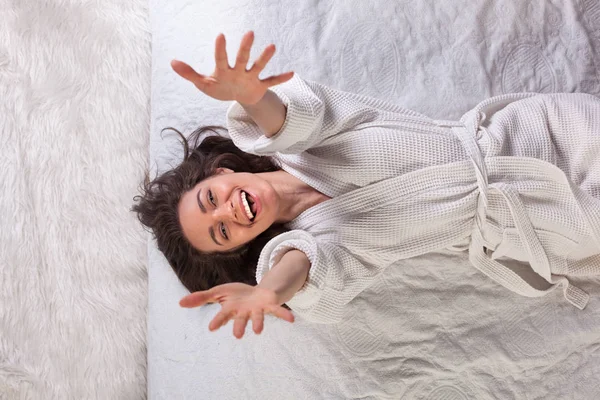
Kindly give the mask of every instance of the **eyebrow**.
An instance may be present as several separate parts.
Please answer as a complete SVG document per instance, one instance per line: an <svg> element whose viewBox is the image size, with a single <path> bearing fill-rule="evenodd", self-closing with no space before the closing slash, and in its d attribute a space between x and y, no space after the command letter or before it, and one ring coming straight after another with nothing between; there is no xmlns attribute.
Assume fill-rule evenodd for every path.
<svg viewBox="0 0 600 400"><path fill-rule="evenodd" d="M206 214L206 209L201 200L201 195L202 189L200 189L197 194L197 199L198 205L202 213ZM212 226L208 228L209 232L209 234L214 243L218 245L219 246L224 246L218 241L217 241L215 233L213 228Z"/></svg>

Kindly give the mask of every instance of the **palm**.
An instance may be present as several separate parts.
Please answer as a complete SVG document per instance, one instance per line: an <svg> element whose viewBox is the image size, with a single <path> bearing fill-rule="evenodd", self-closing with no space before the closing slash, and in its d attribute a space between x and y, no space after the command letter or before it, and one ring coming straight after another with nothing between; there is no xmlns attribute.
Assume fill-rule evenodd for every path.
<svg viewBox="0 0 600 400"><path fill-rule="evenodd" d="M247 323L251 318L254 331L258 334L263 330L264 314L268 313L292 323L294 318L290 311L281 307L274 292L257 286L252 286L241 283L230 283L214 287L210 290L195 292L181 299L180 303L181 307L197 307L209 303L221 303L221 310L209 324L209 330L215 330L226 324L230 319L234 319L234 334L238 339L243 336Z"/></svg>
<svg viewBox="0 0 600 400"><path fill-rule="evenodd" d="M207 78L208 83L201 89L207 95L216 99L226 101L231 100L235 100L243 104L254 104L260 100L269 88L256 77L252 76L248 72L243 73L233 70L223 70L215 69L212 75Z"/></svg>
<svg viewBox="0 0 600 400"><path fill-rule="evenodd" d="M183 62L174 60L171 64L174 71L187 80L191 82L200 90L207 95L216 99L227 101L234 100L244 104L255 104L263 97L269 87L285 82L293 77L293 71L261 80L259 75L273 56L275 49L274 45L268 46L250 69L247 68L250 52L255 35L249 31L243 38L237 56L234 68L229 66L228 61L225 38L222 34L217 37L215 47L215 71L209 76L202 75L193 70L193 68Z"/></svg>

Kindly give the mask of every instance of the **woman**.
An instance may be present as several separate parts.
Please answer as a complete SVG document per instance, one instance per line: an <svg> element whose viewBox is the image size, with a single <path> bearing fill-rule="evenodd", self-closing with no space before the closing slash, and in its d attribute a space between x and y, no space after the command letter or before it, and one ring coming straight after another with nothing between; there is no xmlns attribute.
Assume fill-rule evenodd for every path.
<svg viewBox="0 0 600 400"><path fill-rule="evenodd" d="M340 319L344 305L372 283L374 276L396 261L442 249L468 250L472 264L500 284L521 295L537 297L562 284L565 298L581 310L587 304L587 294L570 284L566 276L600 274L600 99L586 94L518 94L495 97L479 104L458 122L439 121L375 99L335 90L294 77L291 72L260 81L258 76L274 53L274 46L268 46L250 70L246 68L253 39L252 31L244 36L233 69L228 65L223 34L216 40L216 69L210 77L198 74L187 64L173 60L173 69L207 95L220 100L235 100L228 112L228 131L238 150L230 148L225 139L206 139L190 156L186 145L183 169L171 171L149 184L139 204L134 207L143 223L153 229L159 246L183 281L190 268L185 266L188 258L218 260L223 266L231 256L232 265L210 270L203 279L205 287L180 301L182 307L194 307L217 301L223 307L208 326L213 331L234 318L234 335L240 339L250 318L256 333L262 332L265 312L293 323L293 316L282 303L314 322L334 322ZM507 258L527 264L550 285L546 290L535 288L497 260ZM189 184L170 192L168 182L181 178L184 170L193 171ZM244 267L243 262L256 266L256 287L248 276L236 280L234 274L253 269ZM172 217L170 224L155 218L158 210L167 210ZM223 160L217 156L219 145L229 153Z"/></svg>

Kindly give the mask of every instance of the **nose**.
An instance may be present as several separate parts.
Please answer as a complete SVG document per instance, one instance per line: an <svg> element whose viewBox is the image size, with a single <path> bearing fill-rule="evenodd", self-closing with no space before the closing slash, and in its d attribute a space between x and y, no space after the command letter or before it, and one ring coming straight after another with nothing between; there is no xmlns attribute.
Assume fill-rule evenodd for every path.
<svg viewBox="0 0 600 400"><path fill-rule="evenodd" d="M233 221L237 221L237 218L234 206L232 201L228 201L220 204L214 211L214 217L220 220Z"/></svg>

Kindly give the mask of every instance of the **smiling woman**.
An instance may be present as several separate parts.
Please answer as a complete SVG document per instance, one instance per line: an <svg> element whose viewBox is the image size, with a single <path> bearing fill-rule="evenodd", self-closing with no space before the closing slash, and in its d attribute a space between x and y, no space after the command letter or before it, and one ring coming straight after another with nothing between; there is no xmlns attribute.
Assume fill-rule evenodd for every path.
<svg viewBox="0 0 600 400"><path fill-rule="evenodd" d="M561 285L565 299L581 310L587 305L589 295L569 282L570 275L600 275L600 191L598 155L600 151L600 98L582 94L510 94L483 101L457 121L438 121L396 105L327 87L287 73L261 80L258 76L275 50L269 45L250 69L246 68L253 36L251 31L243 37L234 68L228 66L223 34L216 40L216 69L210 77L199 74L184 62L172 61L173 70L206 94L218 100L233 101L226 115L230 139L207 138L189 156L187 151L182 165L152 182L140 204L143 223L154 230L160 247L181 274L206 274L205 284L217 284L214 269L205 270L201 263L221 259L219 279L256 270L256 286L250 274L244 276L249 285L229 283L187 295L179 303L186 308L219 301L222 308L208 327L215 330L234 318L234 335L241 338L250 317L256 333L262 330L262 318L266 312L292 322L293 315L279 306L285 303L312 322L340 322L345 306L383 271L398 261L446 249L468 250L472 265L511 291L529 297L542 297ZM497 259L503 256L525 263L550 286L533 284ZM291 230L274 237L274 229L284 230L282 223ZM260 156L274 157L281 169L270 160ZM267 168L255 168L260 161Z"/></svg>

